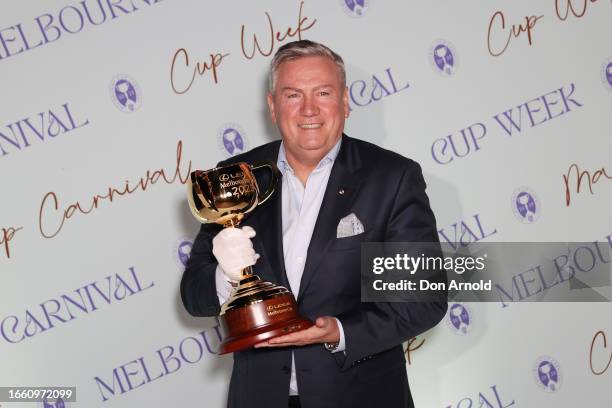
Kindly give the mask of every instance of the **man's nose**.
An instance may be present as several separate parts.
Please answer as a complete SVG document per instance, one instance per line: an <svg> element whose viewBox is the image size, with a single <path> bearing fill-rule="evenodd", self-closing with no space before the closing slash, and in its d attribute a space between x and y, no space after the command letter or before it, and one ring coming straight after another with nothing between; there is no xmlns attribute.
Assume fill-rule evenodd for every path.
<svg viewBox="0 0 612 408"><path fill-rule="evenodd" d="M314 116L318 114L319 110L316 101L313 96L305 96L303 100L303 103L301 109L301 114L304 116Z"/></svg>

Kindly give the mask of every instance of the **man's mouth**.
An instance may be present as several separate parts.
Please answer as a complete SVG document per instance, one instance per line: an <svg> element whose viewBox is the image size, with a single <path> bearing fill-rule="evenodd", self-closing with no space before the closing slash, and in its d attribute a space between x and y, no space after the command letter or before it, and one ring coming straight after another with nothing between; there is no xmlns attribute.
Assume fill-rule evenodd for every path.
<svg viewBox="0 0 612 408"><path fill-rule="evenodd" d="M321 123L314 123L312 124L299 124L298 127L300 127L302 129L317 129L321 128L323 124Z"/></svg>

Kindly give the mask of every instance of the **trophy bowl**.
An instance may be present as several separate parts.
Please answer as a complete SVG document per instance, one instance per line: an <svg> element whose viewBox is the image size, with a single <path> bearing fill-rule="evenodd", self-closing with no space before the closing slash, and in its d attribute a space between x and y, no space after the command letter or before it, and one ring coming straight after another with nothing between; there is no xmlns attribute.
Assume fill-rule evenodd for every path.
<svg viewBox="0 0 612 408"><path fill-rule="evenodd" d="M242 278L227 301L222 305L219 317L226 336L220 346L219 354L225 354L249 348L260 342L282 335L312 327L312 322L299 315L297 305L293 295L287 288L264 281L254 274L250 266L242 270ZM188 182L188 203L194 217L203 223L217 223L227 228L238 227L245 215L267 200L275 191L279 176L279 171L273 163L267 162L252 165L242 162L203 171L198 170L191 173ZM265 193L261 193L252 171L268 167L272 174L270 185Z"/></svg>

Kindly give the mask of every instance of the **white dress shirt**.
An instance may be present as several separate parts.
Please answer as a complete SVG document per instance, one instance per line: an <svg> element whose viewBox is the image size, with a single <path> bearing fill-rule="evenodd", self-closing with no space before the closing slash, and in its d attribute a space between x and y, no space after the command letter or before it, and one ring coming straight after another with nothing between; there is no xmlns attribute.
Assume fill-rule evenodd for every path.
<svg viewBox="0 0 612 408"><path fill-rule="evenodd" d="M291 291L297 297L306 260L309 245L327 185L333 164L338 154L341 143L341 138L336 144L318 164L308 177L304 186L287 161L283 142L280 147L277 161L277 165L283 176L282 181L282 221L283 249L285 268ZM216 276L216 286L220 304L224 303L231 293L232 288L220 267L217 267ZM296 375L295 360L292 355L292 365L289 395L299 395ZM340 352L345 350L345 343L344 332L340 321L336 319L340 333L339 347L333 352Z"/></svg>

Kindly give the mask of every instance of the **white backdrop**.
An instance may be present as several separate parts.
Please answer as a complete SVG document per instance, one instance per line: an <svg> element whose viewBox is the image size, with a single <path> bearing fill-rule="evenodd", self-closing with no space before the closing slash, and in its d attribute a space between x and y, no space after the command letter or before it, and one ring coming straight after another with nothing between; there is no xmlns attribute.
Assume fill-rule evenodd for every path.
<svg viewBox="0 0 612 408"><path fill-rule="evenodd" d="M442 240L522 242L549 241L595 241L612 246L610 207L612 74L612 3L602 0L428 2L312 0L305 1L211 2L188 0L62 0L53 2L5 0L0 6L0 69L2 105L0 112L0 386L76 385L79 402L67 406L98 407L224 407L232 357L215 355L220 336L214 319L189 317L183 309L178 290L186 254L199 226L189 213L183 181L191 169L208 169L223 158L279 137L266 115L265 94L269 55L286 41L302 37L325 43L345 57L352 110L345 133L378 144L421 162ZM459 319L448 318L413 342L407 369L417 407L611 407L612 324L610 303L531 303L455 305ZM0 403L2 407L42 407L42 403ZM587 172L577 192L577 170ZM224 144L223 133L231 127L233 138ZM254 34L261 49L254 51Z"/></svg>

